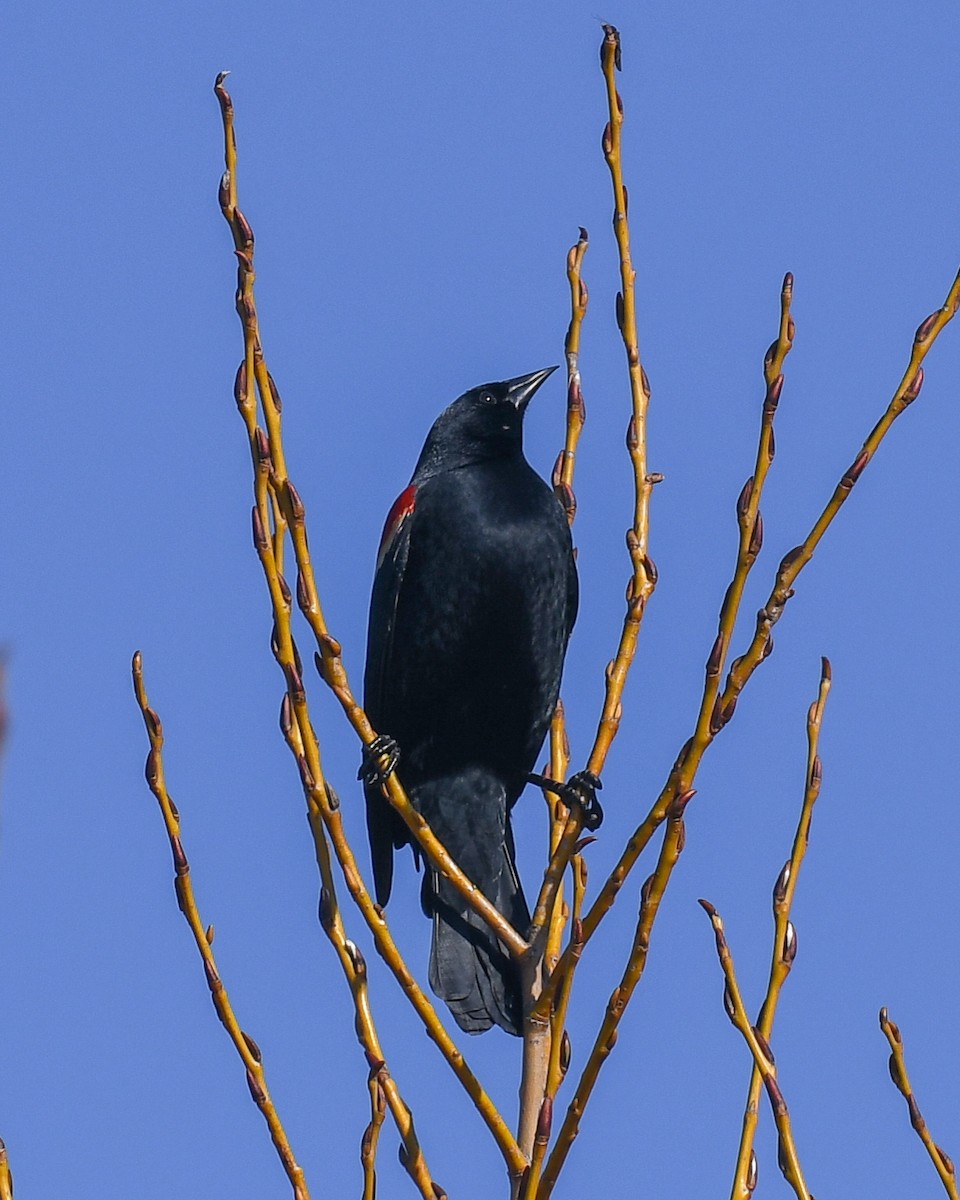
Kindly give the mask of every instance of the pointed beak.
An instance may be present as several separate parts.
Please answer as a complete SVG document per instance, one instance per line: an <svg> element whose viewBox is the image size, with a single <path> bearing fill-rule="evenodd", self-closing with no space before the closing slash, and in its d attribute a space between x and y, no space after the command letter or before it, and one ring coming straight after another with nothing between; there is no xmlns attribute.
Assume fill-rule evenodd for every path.
<svg viewBox="0 0 960 1200"><path fill-rule="evenodd" d="M536 392L545 381L558 367L553 366L509 380L503 382L507 392L508 398L518 411L523 411Z"/></svg>

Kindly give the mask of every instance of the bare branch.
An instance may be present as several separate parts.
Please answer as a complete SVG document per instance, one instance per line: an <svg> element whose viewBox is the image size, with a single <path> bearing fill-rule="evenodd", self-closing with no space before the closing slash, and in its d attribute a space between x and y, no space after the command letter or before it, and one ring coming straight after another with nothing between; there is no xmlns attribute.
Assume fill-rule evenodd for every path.
<svg viewBox="0 0 960 1200"><path fill-rule="evenodd" d="M309 1200L309 1193L302 1169L297 1162L267 1086L260 1050L251 1037L242 1030L231 1005L212 950L214 930L202 922L195 900L189 864L181 839L179 812L167 792L162 753L164 741L161 719L149 705L143 679L141 654L134 654L132 666L135 693L151 745L146 764L146 779L151 791L159 803L171 848L175 871L175 887L178 905L191 930L202 959L206 978L216 1012L245 1066L248 1087L252 1098L264 1117L276 1150L293 1189L294 1200ZM4 1195L2 1188L3 1168L0 1164L0 1198Z"/></svg>
<svg viewBox="0 0 960 1200"><path fill-rule="evenodd" d="M946 1152L937 1145L931 1135L914 1096L905 1065L902 1037L898 1026L889 1019L887 1010L884 1006L879 1013L880 1026L891 1048L889 1067L892 1080L906 1101L912 1126L929 1154L950 1200L960 1200L955 1164Z"/></svg>
<svg viewBox="0 0 960 1200"><path fill-rule="evenodd" d="M808 843L813 809L820 792L822 773L818 747L823 714L832 679L831 667L828 659L823 657L818 697L810 707L807 718L807 738L808 746L804 798L790 857L780 872L773 889L774 939L768 985L756 1027L761 1036L768 1042L771 1036L780 992L793 964L797 948L796 934L791 918L791 908ZM754 1063L744 1111L742 1133L730 1200L749 1200L756 1185L757 1169L754 1148L760 1090L763 1080L759 1068Z"/></svg>
<svg viewBox="0 0 960 1200"><path fill-rule="evenodd" d="M725 978L724 1006L731 1021L743 1036L753 1057L755 1066L763 1080L779 1134L778 1158L781 1171L799 1200L813 1200L804 1180L797 1153L789 1113L777 1080L777 1074L773 1056L766 1039L750 1024L738 985L732 956L725 938L722 919L716 909L707 900L699 900L700 904L708 914L714 929L718 954Z"/></svg>

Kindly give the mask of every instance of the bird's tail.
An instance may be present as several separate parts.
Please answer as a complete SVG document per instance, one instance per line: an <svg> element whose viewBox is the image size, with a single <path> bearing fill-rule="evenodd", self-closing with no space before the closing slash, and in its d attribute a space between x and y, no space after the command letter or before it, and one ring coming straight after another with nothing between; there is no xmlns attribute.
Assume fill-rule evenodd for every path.
<svg viewBox="0 0 960 1200"><path fill-rule="evenodd" d="M485 921L475 913L443 877L428 866L423 885L423 907L434 920L428 978L434 992L446 1002L460 1028L469 1033L481 1033L495 1024L517 1037L522 1034L522 999L519 969ZM412 800L462 870L516 929L525 934L530 918L514 862L503 783L478 767L424 784L414 790Z"/></svg>

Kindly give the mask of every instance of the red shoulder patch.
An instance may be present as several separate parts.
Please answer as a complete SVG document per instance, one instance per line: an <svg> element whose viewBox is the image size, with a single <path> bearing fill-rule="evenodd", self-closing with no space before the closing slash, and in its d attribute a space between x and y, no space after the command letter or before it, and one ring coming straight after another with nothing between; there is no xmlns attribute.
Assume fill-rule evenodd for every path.
<svg viewBox="0 0 960 1200"><path fill-rule="evenodd" d="M377 567L379 569L390 546L399 532L405 520L413 513L415 506L416 486L411 483L400 495L394 503L387 517L382 535L378 552Z"/></svg>

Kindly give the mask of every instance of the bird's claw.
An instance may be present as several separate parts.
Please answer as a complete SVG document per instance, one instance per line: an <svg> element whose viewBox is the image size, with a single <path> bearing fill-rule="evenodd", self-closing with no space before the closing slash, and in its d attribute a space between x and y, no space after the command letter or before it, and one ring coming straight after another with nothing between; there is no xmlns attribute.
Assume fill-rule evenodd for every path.
<svg viewBox="0 0 960 1200"><path fill-rule="evenodd" d="M577 807L580 811L584 827L591 831L598 829L605 817L595 792L602 789L602 782L598 776L589 770L584 770L574 775L565 783L552 780L544 776L533 773L527 775L527 780L560 797L569 808Z"/></svg>
<svg viewBox="0 0 960 1200"><path fill-rule="evenodd" d="M380 734L369 744L364 747L361 764L357 777L367 785L382 784L394 773L400 758L400 752L397 742L387 734Z"/></svg>

